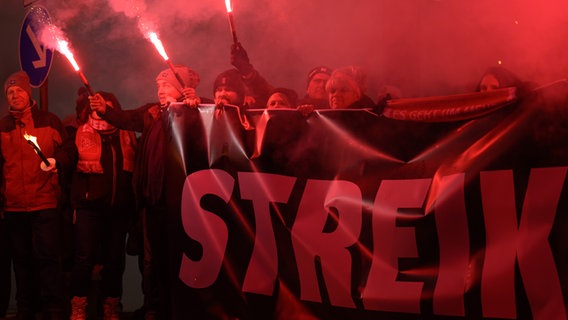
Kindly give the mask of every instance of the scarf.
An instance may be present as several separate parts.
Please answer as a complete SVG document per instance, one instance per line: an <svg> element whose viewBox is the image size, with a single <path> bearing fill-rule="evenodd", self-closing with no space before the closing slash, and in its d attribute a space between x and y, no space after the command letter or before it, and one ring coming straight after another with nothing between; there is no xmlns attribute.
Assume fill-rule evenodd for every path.
<svg viewBox="0 0 568 320"><path fill-rule="evenodd" d="M116 128L104 120L100 119L95 119L90 116L88 122L91 127L95 130L101 132L110 132Z"/></svg>
<svg viewBox="0 0 568 320"><path fill-rule="evenodd" d="M76 170L83 173L94 173L103 174L103 169L100 161L102 150L102 140L100 134L100 132L91 126L90 121L86 124L84 124L79 127L76 134L75 141L78 151L79 157ZM136 143L136 138L133 132L129 131L121 130L119 132L120 141L123 157L122 170L129 172L133 172L134 168L134 162ZM113 127L105 132L110 132L116 130L116 127L108 126Z"/></svg>

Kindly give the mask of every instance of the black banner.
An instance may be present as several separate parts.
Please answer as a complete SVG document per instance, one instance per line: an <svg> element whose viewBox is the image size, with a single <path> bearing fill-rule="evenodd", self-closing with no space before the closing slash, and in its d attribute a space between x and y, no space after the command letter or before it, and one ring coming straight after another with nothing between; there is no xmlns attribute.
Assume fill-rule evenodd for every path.
<svg viewBox="0 0 568 320"><path fill-rule="evenodd" d="M559 83L482 114L444 121L397 120L365 110L319 110L306 117L294 110L253 110L241 115L236 107L204 105L194 110L177 104L170 107L166 192L168 196L167 238L174 319L444 319L457 318L566 319L568 280L567 210L568 130L568 85Z"/></svg>

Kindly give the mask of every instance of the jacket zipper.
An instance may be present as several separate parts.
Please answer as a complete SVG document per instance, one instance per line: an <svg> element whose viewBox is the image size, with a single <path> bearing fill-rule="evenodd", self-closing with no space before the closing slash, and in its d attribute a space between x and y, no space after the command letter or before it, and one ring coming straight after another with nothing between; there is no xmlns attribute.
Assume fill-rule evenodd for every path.
<svg viewBox="0 0 568 320"><path fill-rule="evenodd" d="M110 141L111 150L112 156L112 165L113 169L112 176L112 188L111 202L110 204L112 208L114 205L116 193L116 188L117 172L116 155L116 151L112 142L112 137L109 137Z"/></svg>
<svg viewBox="0 0 568 320"><path fill-rule="evenodd" d="M19 141L20 145L19 151L20 151L21 166L20 167L21 171L22 183L22 190L27 190L26 183L26 177L25 172L26 172L23 159L24 159L24 149L28 143L23 136L23 131L22 126L17 123L16 122L16 126L18 130ZM25 192L23 192L24 200L26 204L26 212L28 209L27 207L29 203L28 198L29 195Z"/></svg>

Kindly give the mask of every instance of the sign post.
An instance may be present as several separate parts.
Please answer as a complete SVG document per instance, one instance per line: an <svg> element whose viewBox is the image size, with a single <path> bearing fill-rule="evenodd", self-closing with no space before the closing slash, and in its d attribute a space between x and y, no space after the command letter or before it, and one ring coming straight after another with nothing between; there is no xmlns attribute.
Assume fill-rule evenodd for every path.
<svg viewBox="0 0 568 320"><path fill-rule="evenodd" d="M54 51L42 45L39 38L41 29L39 23L50 23L50 17L46 7L34 5L29 9L24 18L20 34L19 49L20 64L22 69L27 73L30 78L30 83L33 88L41 87L40 98L40 104L42 109L47 109L47 77L51 68Z"/></svg>

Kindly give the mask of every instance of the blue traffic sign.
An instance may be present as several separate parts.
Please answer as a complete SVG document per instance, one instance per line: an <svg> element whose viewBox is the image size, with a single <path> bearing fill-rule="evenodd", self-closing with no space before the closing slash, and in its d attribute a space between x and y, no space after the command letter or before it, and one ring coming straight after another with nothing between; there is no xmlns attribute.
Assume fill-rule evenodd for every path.
<svg viewBox="0 0 568 320"><path fill-rule="evenodd" d="M19 49L20 64L22 69L27 73L30 78L31 87L40 87L47 78L52 64L53 50L44 46L40 41L40 33L42 29L50 24L51 20L48 12L46 8L42 6L33 6L25 15L20 34Z"/></svg>

